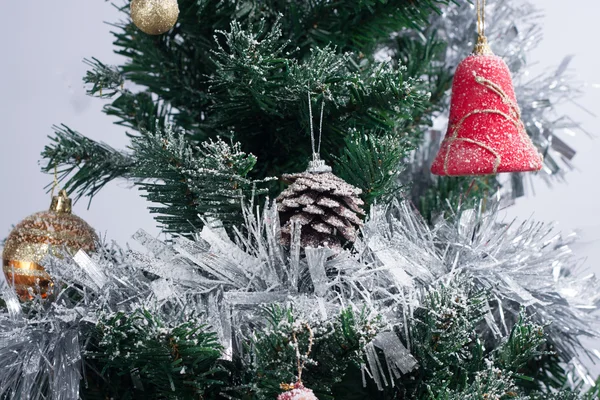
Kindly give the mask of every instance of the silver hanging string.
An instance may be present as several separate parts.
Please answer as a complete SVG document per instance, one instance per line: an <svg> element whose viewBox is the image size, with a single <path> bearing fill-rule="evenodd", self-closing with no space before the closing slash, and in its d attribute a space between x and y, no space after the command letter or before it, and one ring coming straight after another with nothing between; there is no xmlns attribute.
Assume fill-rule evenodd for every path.
<svg viewBox="0 0 600 400"><path fill-rule="evenodd" d="M485 36L485 13L486 1L484 0L477 0L476 4L477 18L477 27L478 35L481 36Z"/></svg>
<svg viewBox="0 0 600 400"><path fill-rule="evenodd" d="M324 100L323 98L321 109L320 119L319 132L319 136L317 152L320 158L321 141L322 137L323 115L324 117Z"/></svg>
<svg viewBox="0 0 600 400"><path fill-rule="evenodd" d="M307 93L308 97L309 116L310 126L311 139L312 155L313 161L315 161L319 158L315 148L315 141L313 125L312 103L311 102L310 92Z"/></svg>
<svg viewBox="0 0 600 400"><path fill-rule="evenodd" d="M488 43L487 39L485 35L485 14L486 0L477 0L476 3L477 25L477 30L478 36L476 44L473 53L477 55L494 55Z"/></svg>
<svg viewBox="0 0 600 400"><path fill-rule="evenodd" d="M309 163L307 171L315 173L331 172L331 167L327 166L324 161L320 159L320 153L322 137L322 131L324 112L324 99L321 106L319 130L319 135L317 143L315 139L313 123L312 105L311 101L310 92L308 92L308 101L310 124L311 141L312 153L312 159Z"/></svg>

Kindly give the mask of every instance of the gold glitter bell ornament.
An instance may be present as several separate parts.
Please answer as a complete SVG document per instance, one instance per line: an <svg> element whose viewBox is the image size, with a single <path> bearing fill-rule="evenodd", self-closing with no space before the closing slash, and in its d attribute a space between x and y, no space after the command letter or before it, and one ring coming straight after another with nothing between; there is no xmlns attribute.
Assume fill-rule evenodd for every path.
<svg viewBox="0 0 600 400"><path fill-rule="evenodd" d="M92 227L79 217L71 213L71 200L67 195L66 191L61 190L58 196L53 196L49 210L36 213L29 216L23 220L15 227L6 240L2 256L3 262L3 270L7 281L15 290L17 294L22 301L32 300L38 293L42 298L46 298L52 290L53 283L51 277L40 264L47 254L51 254L61 257L64 250L73 255L80 249L89 252L95 250L98 238Z"/></svg>
<svg viewBox="0 0 600 400"><path fill-rule="evenodd" d="M179 13L179 9L177 0L132 0L130 7L131 17L136 26L145 33L152 35L160 35L170 30L176 24Z"/></svg>

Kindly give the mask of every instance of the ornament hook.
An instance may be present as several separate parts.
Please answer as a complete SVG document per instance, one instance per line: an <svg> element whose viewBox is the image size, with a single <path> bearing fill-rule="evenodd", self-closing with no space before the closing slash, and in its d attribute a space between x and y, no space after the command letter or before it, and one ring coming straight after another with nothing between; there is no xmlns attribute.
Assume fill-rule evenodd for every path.
<svg viewBox="0 0 600 400"><path fill-rule="evenodd" d="M299 346L297 338L295 331L292 331L292 340L294 347L296 351L297 365L298 372L297 381L295 384L291 384L283 383L279 385L282 390L288 391L292 390L298 386L298 385L302 386L302 374L304 367L306 363L306 360L302 360L302 356L300 354ZM309 340L307 352L303 357L308 358L312 350L314 340L314 336L313 332L308 323L305 323L304 326L309 333Z"/></svg>
<svg viewBox="0 0 600 400"><path fill-rule="evenodd" d="M59 185L57 169L57 165L55 163L54 168L54 174L52 187L51 192L51 197L54 197L54 194L55 190L58 186Z"/></svg>
<svg viewBox="0 0 600 400"><path fill-rule="evenodd" d="M485 37L485 0L477 0L476 4L477 12L477 25L478 35L481 36Z"/></svg>
<svg viewBox="0 0 600 400"><path fill-rule="evenodd" d="M298 372L298 382L301 383L301 379L303 370L307 360L302 360L300 354L299 347L295 332L292 333L296 351L297 362ZM306 322L305 327L309 333L309 341L307 351L304 357L308 358L312 350L313 343L314 339L314 335L312 330Z"/></svg>
<svg viewBox="0 0 600 400"><path fill-rule="evenodd" d="M488 43L487 39L485 35L485 12L486 0L476 0L477 26L477 31L478 35L477 42L474 49L473 54L478 55L494 55Z"/></svg>
<svg viewBox="0 0 600 400"><path fill-rule="evenodd" d="M59 185L57 165L55 163L54 170L54 177L51 192L51 204L49 210L53 212L58 213L70 214L72 211L72 200L68 196L66 190L62 189L59 192L55 197L55 190Z"/></svg>
<svg viewBox="0 0 600 400"><path fill-rule="evenodd" d="M53 196L50 208L50 211L57 213L66 214L70 214L72 211L72 201L68 196L66 190L62 189L57 196Z"/></svg>

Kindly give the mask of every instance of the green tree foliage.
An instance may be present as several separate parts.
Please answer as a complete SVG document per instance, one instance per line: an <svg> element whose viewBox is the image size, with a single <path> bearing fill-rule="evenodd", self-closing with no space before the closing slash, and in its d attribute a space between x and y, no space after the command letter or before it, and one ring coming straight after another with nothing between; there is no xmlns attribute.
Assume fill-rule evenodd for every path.
<svg viewBox="0 0 600 400"><path fill-rule="evenodd" d="M129 152L118 151L102 143L95 142L68 128L62 127L58 130L53 144L46 146L44 153L51 162L69 156L69 163L59 169L59 176L65 176L76 170L65 187L80 194L94 194L118 174L132 179L152 203L162 205L150 207L150 211L159 214L156 218L165 232L182 235L190 235L203 225L203 218L216 219L227 225L243 220L240 210L243 198L249 198L266 191L259 187L264 181L257 182L246 177L256 163L256 157L241 151L239 143L229 143L219 138L205 141L196 146L189 142L184 134L174 132L168 125L164 130L133 137Z"/></svg>
<svg viewBox="0 0 600 400"><path fill-rule="evenodd" d="M198 194L182 180L175 183L167 177L172 175L172 164L186 164L189 160L177 160L171 149L159 149L151 143L166 132L167 125L173 125L192 148L200 148L223 137L240 144L238 149L257 160L247 175L258 180L304 170L310 155L309 125L308 106L309 93L315 110L324 105L322 157L336 166L336 171L366 192L365 199L370 202L392 190L400 161L420 140L422 132L447 85L449 74L433 62L444 46L432 36L418 35L426 29L428 17L446 0L388 0L384 1L358 0L338 2L320 1L305 2L240 0L181 0L179 21L173 30L161 36L147 36L128 21L117 24L114 32L116 52L126 58L122 65L110 66L93 57L85 62L91 67L84 78L90 94L110 100L103 110L129 131L133 147L154 149L146 154L154 168L133 174L132 158L125 153L92 141L64 126L57 128L51 144L44 150L45 170L51 172L57 165L68 189L80 196L92 196L112 179L123 178L139 183L143 180L161 180L162 185L140 185L152 191L147 198L166 205L154 209L169 232L187 234L183 219L195 225L199 222L196 214L203 211L191 197L202 199L210 197L207 193ZM391 61L378 61L378 51L389 49ZM392 33L413 30L417 34L397 36ZM175 193L185 193L185 198L174 202ZM281 186L269 185L273 197ZM356 164L360 159L369 162L366 166ZM222 184L227 185L230 179L223 175ZM120 8L125 13L129 12L127 3ZM231 210L225 209L215 214L229 214ZM357 131L368 140L358 139Z"/></svg>
<svg viewBox="0 0 600 400"><path fill-rule="evenodd" d="M351 131L345 139L345 147L342 154L335 159L335 167L342 179L363 189L362 197L366 204L372 204L378 199L383 202L388 198L395 195L401 189L399 177L402 163L411 149L401 138L388 134L362 134L357 131Z"/></svg>
<svg viewBox="0 0 600 400"><path fill-rule="evenodd" d="M331 320L317 325L309 326L314 335L311 353L307 354L310 337L308 329L293 309L272 306L265 309L268 325L266 331L255 334L255 339L248 343L248 350L252 356L252 365L247 374L249 386L253 388L252 395L256 399L276 398L281 391L280 383L294 383L298 374L296 352L292 336L295 333L300 352L306 362L302 377L303 382L314 391L318 398L323 400L346 397L339 397L336 392L348 368L358 368L363 362L363 348L384 326L380 316L372 316L364 310L356 312L348 308Z"/></svg>
<svg viewBox="0 0 600 400"><path fill-rule="evenodd" d="M475 291L470 279L460 277L446 284L439 283L425 291L413 316L408 318L406 327L392 327L387 325L383 316L369 312L367 307L358 310L349 307L326 321L308 323L294 308L271 305L263 309L265 324L242 340L244 357L228 361L221 360L222 350L210 328L192 320L175 327L166 326L149 312L141 309L130 315L119 313L103 317L92 342L87 345L85 400L113 396L120 399L228 399L255 400L272 399L282 392L281 383L295 383L298 375L296 345L304 363L302 380L321 400L398 399L443 400L488 400L492 399L545 400L557 399L592 400L597 394L597 388L585 393L580 387L575 389L551 390L524 384L535 379L527 374L526 365L546 354L544 327L531 322L523 308L509 335L492 346L485 346L478 329L488 309L486 293ZM409 346L418 364L415 369L379 390L371 378L361 370L367 365L365 346L379 333L391 329ZM380 363L386 370L385 357L380 353ZM312 350L307 351L312 340Z"/></svg>
<svg viewBox="0 0 600 400"><path fill-rule="evenodd" d="M470 281L464 277L460 277L447 284L439 284L431 288L423 297L420 308L415 311L415 315L411 322L410 336L412 345L412 352L419 362L419 368L409 379L403 379L399 387L404 386L402 391L407 398L436 400L467 399L476 400L499 399L530 399L532 395L536 398L553 398L554 392L541 392L521 382L531 382L532 378L523 374L523 368L529 362L546 353L542 350L546 341L543 331L543 327L531 322L526 316L526 309L522 310L509 335L497 345L491 348L486 347L478 329L488 309L488 300L484 292L475 291Z"/></svg>
<svg viewBox="0 0 600 400"><path fill-rule="evenodd" d="M451 218L451 210L461 209L476 208L481 204L485 207L485 200L490 198L495 195L500 186L494 176L472 177L453 177L439 176L441 177L430 178L431 182L425 185L420 185L416 184L411 187L411 198L425 219L430 223L434 223L435 219L439 217L447 218Z"/></svg>
<svg viewBox="0 0 600 400"><path fill-rule="evenodd" d="M222 351L215 334L209 331L206 326L190 321L175 327L166 326L150 312L141 309L129 315L118 313L104 317L96 327L97 332L94 342L89 345L86 358L87 384L82 397L86 399L105 398L132 399L193 399L210 392L224 383L218 378L223 372L217 363Z"/></svg>

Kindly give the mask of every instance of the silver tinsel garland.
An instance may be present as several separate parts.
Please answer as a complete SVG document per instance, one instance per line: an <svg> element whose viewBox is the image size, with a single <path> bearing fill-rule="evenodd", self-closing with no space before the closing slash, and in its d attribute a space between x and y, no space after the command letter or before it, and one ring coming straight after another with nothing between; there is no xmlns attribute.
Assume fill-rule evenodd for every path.
<svg viewBox="0 0 600 400"><path fill-rule="evenodd" d="M442 220L431 229L407 203L394 203L387 207L374 207L353 250L335 254L326 248L300 250L297 233L290 251L281 245L278 216L275 205L265 208L259 216L247 209L244 234L240 230L232 241L222 229L206 225L195 240L179 238L167 245L140 231L134 237L147 251L102 251L90 258L80 251L73 260L48 259L45 266L56 281L56 300L49 302L37 300L22 307L10 289L5 286L1 294L9 309L0 315L0 393L18 393L22 398L43 399L40 388L47 384L54 399L77 399L87 338L100 317L120 311L127 313L142 308L153 312L166 322L175 325L189 318L202 318L216 331L229 357L235 352L242 356L240 342L252 336L252 330L264 325L262 306L275 303L292 305L299 318L311 324L317 324L336 316L343 307L368 308L372 314L383 316L386 325L364 349L365 359L364 371L381 387L392 383L390 376L399 376L412 370L418 363L410 353L411 343L402 343L390 328L407 329L406 321L420 305L423 292L436 283L467 277L491 295L485 333L488 340L499 342L507 336L520 306L525 306L536 321L548 325L549 340L557 347L563 360L568 362L581 348L577 335L597 336L598 318L594 313L600 300L600 287L595 277L577 275L578 262L569 250L569 238L563 238L546 225L527 221L519 225L499 223L496 209L458 210L452 221ZM375 356L377 347L383 350L389 367L382 367ZM78 301L66 296L67 289L77 290L81 297Z"/></svg>

